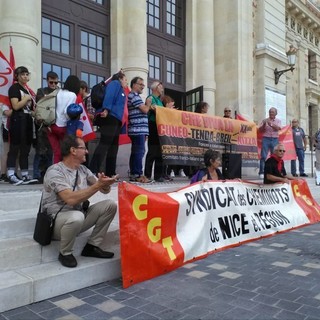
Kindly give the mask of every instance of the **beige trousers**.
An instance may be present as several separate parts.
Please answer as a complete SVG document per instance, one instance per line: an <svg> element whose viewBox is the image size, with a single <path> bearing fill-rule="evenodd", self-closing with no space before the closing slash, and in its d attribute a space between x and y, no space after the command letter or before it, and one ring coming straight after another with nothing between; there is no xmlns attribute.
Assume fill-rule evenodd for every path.
<svg viewBox="0 0 320 320"><path fill-rule="evenodd" d="M117 204L112 200L108 199L97 203L90 206L88 210L85 214L83 212L75 210L71 211L60 212L56 218L53 236L53 240L60 240L60 253L63 255L67 255L72 254L75 240L78 235L94 226L92 233L88 239L88 243L95 246L99 246L103 239L117 211Z"/></svg>

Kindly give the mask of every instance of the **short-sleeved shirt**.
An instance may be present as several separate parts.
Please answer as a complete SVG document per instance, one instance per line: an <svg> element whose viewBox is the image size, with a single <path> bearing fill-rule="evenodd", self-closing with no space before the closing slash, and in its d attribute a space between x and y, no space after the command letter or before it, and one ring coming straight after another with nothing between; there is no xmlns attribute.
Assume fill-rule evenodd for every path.
<svg viewBox="0 0 320 320"><path fill-rule="evenodd" d="M148 135L149 133L148 122L148 116L147 114L142 112L139 107L144 104L144 103L139 94L135 92L131 91L128 96L128 135Z"/></svg>
<svg viewBox="0 0 320 320"><path fill-rule="evenodd" d="M151 105L156 105L158 107L164 107L162 102L160 98L160 97L153 95L151 95L147 97L147 100L150 96L152 99ZM155 122L156 120L155 116L155 112L154 110L150 110L148 113L148 117L149 121Z"/></svg>
<svg viewBox="0 0 320 320"><path fill-rule="evenodd" d="M82 204L80 204L73 206L68 205L62 200L58 194L60 192L68 189L72 190L75 183L77 170L66 167L62 161L49 167L45 175L44 180L44 187L42 201L42 210L47 210L47 214L53 216L64 206L59 214L63 214L64 211L77 210L82 211ZM78 170L78 176L76 185L75 190L82 190L95 183L97 179L91 171L85 166L81 165Z"/></svg>
<svg viewBox="0 0 320 320"><path fill-rule="evenodd" d="M286 171L284 165L284 163L282 159L280 160L281 166L280 171L278 167L278 161L273 157L271 157L267 159L265 163L264 176L264 184L269 184L274 183L274 182L267 179L267 174L270 174L279 177L285 177L286 175Z"/></svg>
<svg viewBox="0 0 320 320"><path fill-rule="evenodd" d="M83 131L84 125L84 123L82 121L78 120L68 120L67 123L67 134L70 135L76 135L78 129L82 131Z"/></svg>
<svg viewBox="0 0 320 320"><path fill-rule="evenodd" d="M296 149L304 149L304 145L305 133L303 129L299 127L295 128L292 128L293 138L294 144Z"/></svg>
<svg viewBox="0 0 320 320"><path fill-rule="evenodd" d="M279 136L279 130L273 130L273 128L268 125L266 125L263 133L263 137L274 138L278 138ZM277 118L270 120L272 119L268 118L264 120L266 120L270 121L276 125L276 126L281 127L281 120ZM259 128L262 124L262 121L259 126Z"/></svg>
<svg viewBox="0 0 320 320"><path fill-rule="evenodd" d="M22 86L18 83L14 83L9 89L8 91L9 99L16 98L19 100L17 101L21 101L24 96L29 95L29 92ZM13 113L19 112L19 113L23 112L24 113L31 114L31 112L33 108L33 102L31 99L24 107L18 110L13 110Z"/></svg>

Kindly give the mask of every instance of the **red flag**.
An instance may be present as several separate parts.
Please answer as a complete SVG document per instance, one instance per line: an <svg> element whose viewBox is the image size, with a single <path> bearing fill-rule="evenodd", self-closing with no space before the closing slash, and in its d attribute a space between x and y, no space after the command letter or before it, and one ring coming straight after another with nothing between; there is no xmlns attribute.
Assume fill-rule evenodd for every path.
<svg viewBox="0 0 320 320"><path fill-rule="evenodd" d="M127 134L128 130L128 109L127 107L128 95L130 92L130 88L128 87L127 86L124 90L126 95L126 99L122 121L122 125L121 132L119 138L119 145L126 144L130 144L131 142L131 140Z"/></svg>
<svg viewBox="0 0 320 320"><path fill-rule="evenodd" d="M12 45L10 43L10 65L13 70L15 69L15 59Z"/></svg>
<svg viewBox="0 0 320 320"><path fill-rule="evenodd" d="M79 94L77 97L76 103L80 104L83 109L83 113L81 114L80 119L83 123L83 133L82 137L85 142L87 142L96 138L96 135L94 131L85 107L83 103L83 100L81 96Z"/></svg>
<svg viewBox="0 0 320 320"><path fill-rule="evenodd" d="M8 106L12 105L11 104L8 95L8 91L11 86L13 83L14 79L13 75L14 71L9 62L1 51L0 52L0 103L2 103Z"/></svg>

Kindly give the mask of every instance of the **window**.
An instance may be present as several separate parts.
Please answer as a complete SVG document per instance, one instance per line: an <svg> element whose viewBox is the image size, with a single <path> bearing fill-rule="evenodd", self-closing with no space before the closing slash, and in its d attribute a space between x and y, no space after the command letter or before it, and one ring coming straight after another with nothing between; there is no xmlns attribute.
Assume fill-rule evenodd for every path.
<svg viewBox="0 0 320 320"><path fill-rule="evenodd" d="M182 65L172 61L168 60L167 61L167 82L169 83L181 85L182 83Z"/></svg>
<svg viewBox="0 0 320 320"><path fill-rule="evenodd" d="M161 70L160 69L160 57L152 54L148 54L149 68L149 77L155 79L160 79Z"/></svg>
<svg viewBox="0 0 320 320"><path fill-rule="evenodd" d="M89 88L91 89L93 86L102 81L105 80L104 77L94 74L87 73L85 72L81 72L81 80L85 81L88 85Z"/></svg>
<svg viewBox="0 0 320 320"><path fill-rule="evenodd" d="M101 64L103 64L103 38L94 34L83 31L81 31L81 57L82 59Z"/></svg>
<svg viewBox="0 0 320 320"><path fill-rule="evenodd" d="M203 86L200 87L196 88L187 92L186 93L185 95L184 110L191 112L195 112L195 108L198 102L203 101Z"/></svg>
<svg viewBox="0 0 320 320"><path fill-rule="evenodd" d="M175 36L181 37L182 35L182 8L177 5L179 4L176 4L180 1L174 0L167 0L166 9L166 33Z"/></svg>
<svg viewBox="0 0 320 320"><path fill-rule="evenodd" d="M104 5L104 0L90 0L100 5Z"/></svg>
<svg viewBox="0 0 320 320"><path fill-rule="evenodd" d="M157 29L160 29L160 6L159 1L161 0L147 0L147 21L148 25Z"/></svg>
<svg viewBox="0 0 320 320"><path fill-rule="evenodd" d="M183 15L182 0L168 0L164 1L156 0L147 0L147 25L156 29L160 30L160 32L181 38L182 38L183 34Z"/></svg>
<svg viewBox="0 0 320 320"><path fill-rule="evenodd" d="M47 85L46 76L49 71L53 71L58 74L59 79L61 82L61 88L62 86L62 85L65 81L67 77L71 74L71 70L70 68L66 68L61 66L47 63L43 63L42 66L42 87L47 87Z"/></svg>
<svg viewBox="0 0 320 320"><path fill-rule="evenodd" d="M316 58L316 54L310 50L308 52L308 75L309 79L314 80L312 81L317 81L317 67Z"/></svg>
<svg viewBox="0 0 320 320"><path fill-rule="evenodd" d="M68 55L70 54L70 28L68 25L43 17L42 20L42 48L62 53Z"/></svg>

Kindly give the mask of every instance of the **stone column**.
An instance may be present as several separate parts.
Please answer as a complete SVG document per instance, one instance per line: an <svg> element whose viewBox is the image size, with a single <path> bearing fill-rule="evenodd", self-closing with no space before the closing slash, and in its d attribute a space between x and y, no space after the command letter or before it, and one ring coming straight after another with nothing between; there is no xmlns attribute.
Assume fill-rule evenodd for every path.
<svg viewBox="0 0 320 320"><path fill-rule="evenodd" d="M22 65L28 68L31 74L29 85L34 91L41 85L41 1L35 0L22 1L18 0L2 0L0 3L0 49L9 59L9 51L10 39L14 51L16 66L17 67Z"/></svg>
<svg viewBox="0 0 320 320"><path fill-rule="evenodd" d="M216 81L217 85L216 90L216 114L222 116L224 107L230 106L232 110L238 112L249 119L252 119L253 97L253 29L252 2L244 0L232 1L214 0L214 19L215 30L214 34L215 44L215 55Z"/></svg>
<svg viewBox="0 0 320 320"><path fill-rule="evenodd" d="M111 4L111 66L112 72L116 72L122 67L126 75L130 84L131 79L136 76L142 77L147 85L148 71L147 46L147 41L146 0L140 0L130 1L122 0L112 0Z"/></svg>
<svg viewBox="0 0 320 320"><path fill-rule="evenodd" d="M202 85L204 86L204 101L208 102L211 107L209 110L210 115L215 113L215 91L216 87L215 78L214 35L214 1L210 0L203 0L199 1L193 0L187 0L186 15L186 91L190 90Z"/></svg>

